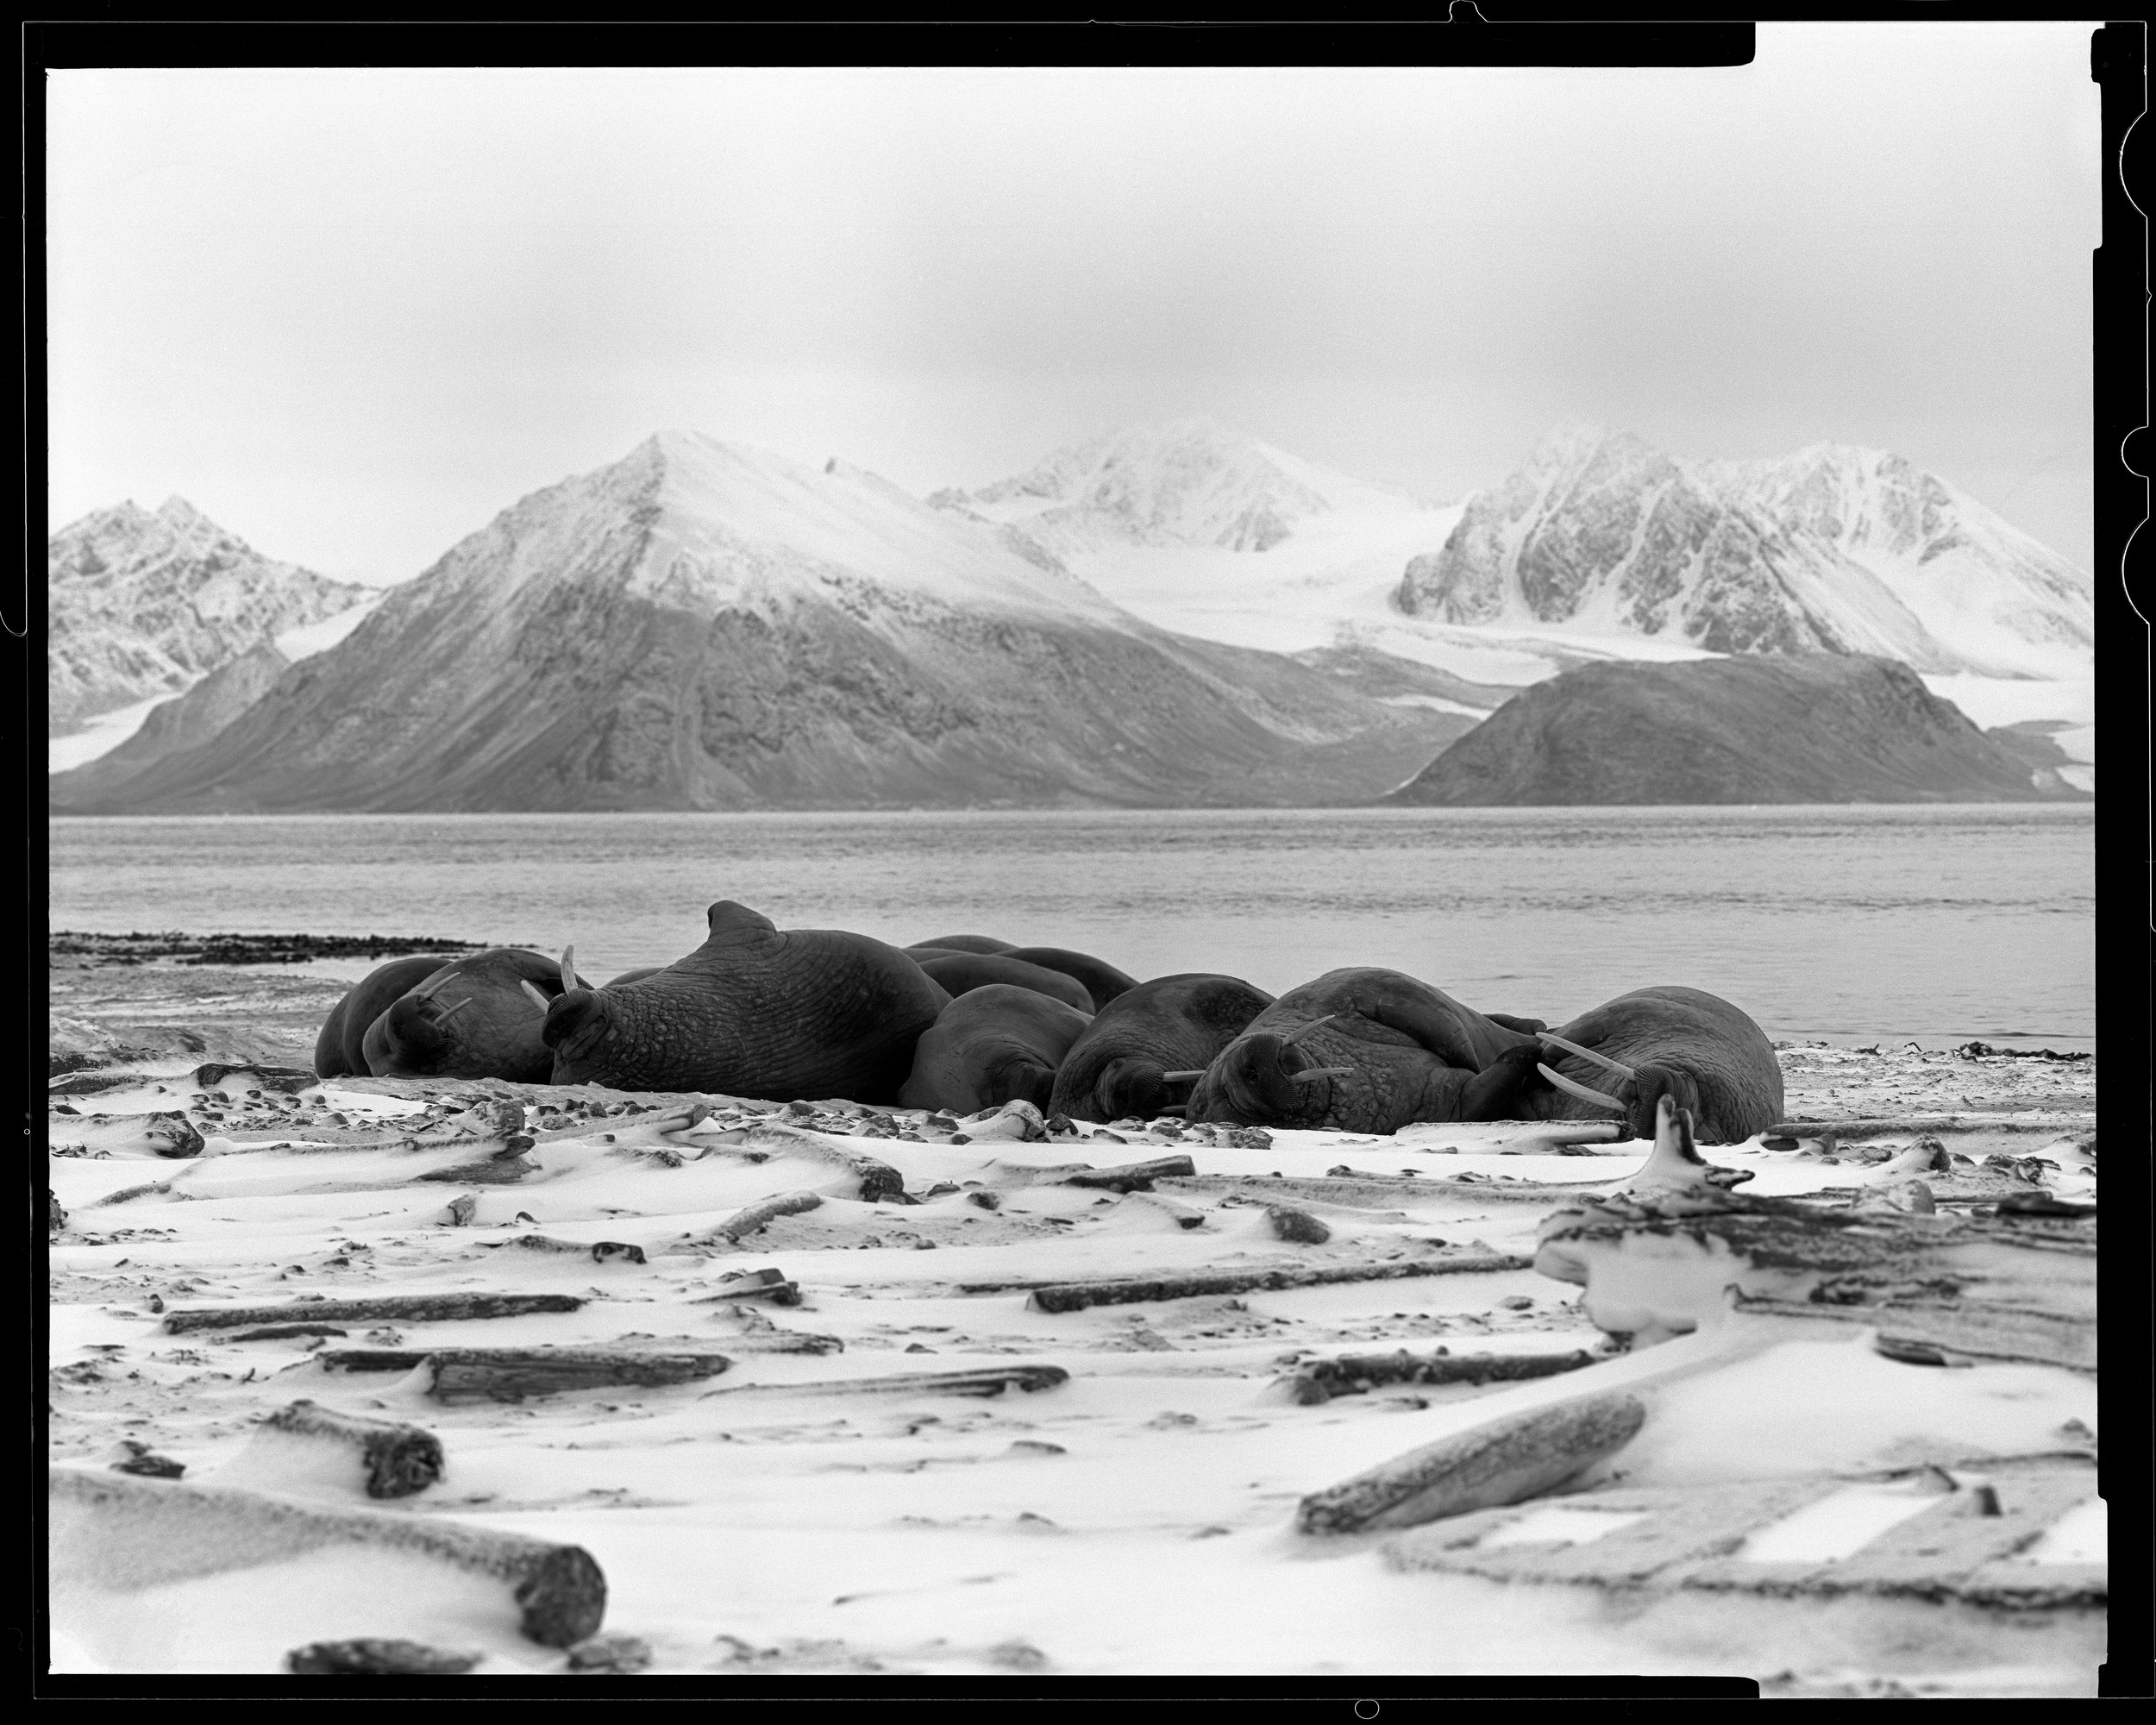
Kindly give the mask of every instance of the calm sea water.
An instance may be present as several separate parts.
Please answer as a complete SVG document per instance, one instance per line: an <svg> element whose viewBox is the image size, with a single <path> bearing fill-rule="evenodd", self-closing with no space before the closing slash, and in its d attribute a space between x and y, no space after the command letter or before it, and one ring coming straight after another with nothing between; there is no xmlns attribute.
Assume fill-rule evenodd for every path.
<svg viewBox="0 0 2156 1725"><path fill-rule="evenodd" d="M50 925L82 930L400 934L578 948L579 969L602 978L632 966L671 962L700 942L707 904L733 898L787 926L846 927L902 944L958 932L1087 950L1141 978L1183 970L1225 970L1277 993L1340 964L1377 964L1411 972L1481 1007L1560 1020L1632 988L1670 982L1701 987L1739 1003L1777 1037L2032 1039L2084 1047L2094 1031L2093 821L2089 807L1927 807L403 816L54 820L50 825Z"/></svg>

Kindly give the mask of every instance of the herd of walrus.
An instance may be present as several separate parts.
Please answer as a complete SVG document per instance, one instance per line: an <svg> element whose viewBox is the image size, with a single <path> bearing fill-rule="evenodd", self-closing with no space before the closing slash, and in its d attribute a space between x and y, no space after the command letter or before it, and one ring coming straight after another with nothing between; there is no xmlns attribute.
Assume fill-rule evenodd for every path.
<svg viewBox="0 0 2156 1725"><path fill-rule="evenodd" d="M1636 1137L1652 1138L1660 1098L1689 1111L1701 1142L1742 1142L1781 1118L1783 1082L1770 1042L1752 1019L1724 1000L1681 985L1641 988L1551 1030L1539 1020L1475 1010L1421 980L1384 968L1336 969L1276 998L1232 975L1187 972L1141 982L1083 952L949 934L903 949L850 932L780 929L759 913L725 900L710 906L704 944L668 967L631 970L595 988L578 977L572 947L557 962L525 948L399 958L381 965L345 994L322 1028L314 1059L318 1076L484 1078L647 1091L716 1093L780 1101L817 1097L968 1113L1023 1099L1047 1114L1100 1123L1180 1114L1189 1121L1388 1134L1410 1123L1621 1118Z"/></svg>

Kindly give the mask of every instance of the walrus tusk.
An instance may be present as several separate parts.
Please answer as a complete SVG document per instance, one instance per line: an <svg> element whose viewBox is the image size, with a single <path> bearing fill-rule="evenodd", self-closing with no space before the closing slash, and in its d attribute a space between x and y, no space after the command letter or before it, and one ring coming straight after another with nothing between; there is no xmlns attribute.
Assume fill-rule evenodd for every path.
<svg viewBox="0 0 2156 1725"><path fill-rule="evenodd" d="M471 1005L474 997L467 996L454 1004L445 1008L437 1013L436 1023L442 1022Z"/></svg>
<svg viewBox="0 0 2156 1725"><path fill-rule="evenodd" d="M1538 1063L1538 1071L1552 1085L1579 1100L1620 1113L1627 1113L1626 1105L1607 1095L1592 1089L1559 1074L1545 1064Z"/></svg>
<svg viewBox="0 0 2156 1725"><path fill-rule="evenodd" d="M1352 1075L1354 1068L1326 1068L1304 1069L1289 1075L1290 1082L1305 1083L1334 1076Z"/></svg>
<svg viewBox="0 0 2156 1725"><path fill-rule="evenodd" d="M1634 1069L1595 1051L1546 1032L1538 1032L1540 1040L1595 1063L1626 1079L1634 1079L1637 1076Z"/></svg>
<svg viewBox="0 0 2156 1725"><path fill-rule="evenodd" d="M1163 1082L1194 1081L1204 1076L1206 1069L1163 1072L1161 1076Z"/></svg>
<svg viewBox="0 0 2156 1725"><path fill-rule="evenodd" d="M423 982L411 991L413 997L419 999L429 999L454 978L454 972L445 969L443 973Z"/></svg>
<svg viewBox="0 0 2156 1725"><path fill-rule="evenodd" d="M1310 1022L1282 1038L1282 1045L1291 1045L1308 1036L1322 1026L1332 1021L1338 1014L1329 1014Z"/></svg>
<svg viewBox="0 0 2156 1725"><path fill-rule="evenodd" d="M573 963L573 946L570 944L564 947L560 962L561 978L565 992L575 990L580 988Z"/></svg>
<svg viewBox="0 0 2156 1725"><path fill-rule="evenodd" d="M529 979L520 980L520 987L524 993L544 1010L550 1009L551 1000Z"/></svg>

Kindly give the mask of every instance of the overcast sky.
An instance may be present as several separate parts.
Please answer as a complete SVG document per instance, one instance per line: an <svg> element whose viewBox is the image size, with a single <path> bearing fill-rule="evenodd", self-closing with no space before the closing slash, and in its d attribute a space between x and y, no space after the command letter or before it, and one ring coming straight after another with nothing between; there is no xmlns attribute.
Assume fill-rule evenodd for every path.
<svg viewBox="0 0 2156 1725"><path fill-rule="evenodd" d="M1683 455L1738 458L1833 440L1893 448L1961 486L2086 568L2090 555L2089 253L2100 242L2098 91L2088 77L2090 24L1761 26L1754 65L1697 71L1310 70L97 71L49 78L50 497L54 527L128 496L149 507L178 492L269 555L378 582L409 579L523 493L617 459L659 428L696 429L818 461L835 454L918 491L989 481L1110 424L1206 414L1307 457L1450 499L1501 479L1557 419L1601 419Z"/></svg>

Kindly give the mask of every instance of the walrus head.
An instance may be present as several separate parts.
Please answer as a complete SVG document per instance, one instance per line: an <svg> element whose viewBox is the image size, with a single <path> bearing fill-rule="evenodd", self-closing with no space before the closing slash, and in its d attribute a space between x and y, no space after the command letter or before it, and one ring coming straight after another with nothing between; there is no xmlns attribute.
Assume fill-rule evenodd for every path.
<svg viewBox="0 0 2156 1725"><path fill-rule="evenodd" d="M1693 1121L1702 1114L1699 1082L1692 1073L1661 1063L1646 1063L1636 1068L1545 1031L1539 1032L1540 1040L1585 1059L1615 1076L1620 1081L1612 1093L1603 1093L1573 1081L1542 1064L1538 1070L1552 1086L1582 1101L1625 1116L1633 1138L1654 1138L1662 1132L1658 1105L1666 1096L1683 1117L1688 1145Z"/></svg>
<svg viewBox="0 0 2156 1725"><path fill-rule="evenodd" d="M1096 1077L1090 1095L1100 1120L1156 1118L1181 1099L1175 1093L1187 1090L1187 1084L1172 1083L1158 1062L1137 1056L1125 1056L1108 1062ZM1176 1075L1185 1081L1202 1073Z"/></svg>
<svg viewBox="0 0 2156 1725"><path fill-rule="evenodd" d="M451 1020L473 1002L470 996L445 1005L429 994L414 991L393 1000L378 1022L379 1033L386 1049L392 1070L375 1076L423 1076L436 1071L452 1062L457 1045L457 1029Z"/></svg>
<svg viewBox="0 0 2156 1725"><path fill-rule="evenodd" d="M562 993L550 1001L541 990L528 982L523 985L524 992L547 1012L541 1032L542 1040L554 1051L557 1066L586 1060L603 1043L609 1029L609 1009L602 991L587 988L580 982L573 968L573 946L563 949L560 965Z"/></svg>
<svg viewBox="0 0 2156 1725"><path fill-rule="evenodd" d="M1323 1119L1329 1101L1329 1079L1351 1074L1354 1068L1319 1066L1296 1044L1332 1018L1330 1014L1283 1034L1269 1032L1248 1032L1225 1049L1204 1074L1192 1099L1190 1118L1244 1125L1287 1124L1301 1118Z"/></svg>

